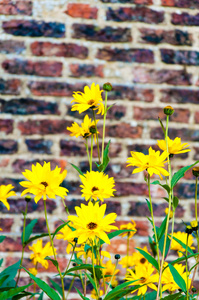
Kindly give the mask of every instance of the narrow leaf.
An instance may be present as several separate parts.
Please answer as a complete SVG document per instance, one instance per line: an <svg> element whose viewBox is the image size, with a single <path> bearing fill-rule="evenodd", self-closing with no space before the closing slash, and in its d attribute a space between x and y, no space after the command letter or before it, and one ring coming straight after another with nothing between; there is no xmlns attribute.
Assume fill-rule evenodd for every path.
<svg viewBox="0 0 199 300"><path fill-rule="evenodd" d="M174 196L173 201L173 205L174 209L176 209L178 205L179 201L178 197L176 196Z"/></svg>
<svg viewBox="0 0 199 300"><path fill-rule="evenodd" d="M164 244L165 235L164 233L159 241L159 248L162 254L163 254L163 250ZM170 244L170 240L167 235L166 243L165 256L166 258L167 255L169 250Z"/></svg>
<svg viewBox="0 0 199 300"><path fill-rule="evenodd" d="M91 300L88 298L83 296L83 295L75 286L75 288L77 292L83 300Z"/></svg>
<svg viewBox="0 0 199 300"><path fill-rule="evenodd" d="M57 290L61 296L62 298L63 296L63 294L62 289L59 284L58 284L54 281L51 279L50 280L51 284L52 284L56 291Z"/></svg>
<svg viewBox="0 0 199 300"><path fill-rule="evenodd" d="M169 265L169 268L174 279L174 280L176 283L185 294L186 292L186 284L184 280L176 269L171 264L167 264Z"/></svg>
<svg viewBox="0 0 199 300"><path fill-rule="evenodd" d="M54 233L53 234L52 238L54 239L55 235L64 227L70 222L68 221L69 222L64 222L64 224L62 224L58 227L56 229Z"/></svg>
<svg viewBox="0 0 199 300"><path fill-rule="evenodd" d="M173 188L180 179L184 176L185 172L192 168L194 166L198 163L199 163L199 160L197 161L193 164L182 168L180 169L175 173L174 174L171 180L171 188Z"/></svg>
<svg viewBox="0 0 199 300"><path fill-rule="evenodd" d="M74 169L75 168L78 172L79 174L85 177L85 176L81 170L76 166L74 164L70 163Z"/></svg>
<svg viewBox="0 0 199 300"><path fill-rule="evenodd" d="M166 216L163 221L160 227L161 228L155 227L159 229L157 231L158 241L162 238L162 237L165 231L166 227L167 220L167 216Z"/></svg>
<svg viewBox="0 0 199 300"><path fill-rule="evenodd" d="M151 214L151 210L150 201L149 203L148 199L145 199L147 203L148 208Z"/></svg>
<svg viewBox="0 0 199 300"><path fill-rule="evenodd" d="M0 259L0 268L3 262L3 259L4 258Z"/></svg>
<svg viewBox="0 0 199 300"><path fill-rule="evenodd" d="M155 181L150 184L155 184L156 185L157 184L165 189L168 193L168 195L170 191L170 187L166 184L163 184L163 185L157 180Z"/></svg>
<svg viewBox="0 0 199 300"><path fill-rule="evenodd" d="M97 167L100 172L104 172L104 171L106 168L109 162L109 155L108 157L109 151L109 146L111 141L109 139L109 141L104 151L103 157L103 161L99 166L99 164L95 162L95 163Z"/></svg>
<svg viewBox="0 0 199 300"><path fill-rule="evenodd" d="M35 240L43 237L49 236L49 234L47 233L42 233L44 234L36 235L27 240L27 241L23 244L26 245Z"/></svg>
<svg viewBox="0 0 199 300"><path fill-rule="evenodd" d="M58 262L56 260L52 259L48 256L47 257L46 255L45 260L48 260L52 262L54 266L58 269Z"/></svg>
<svg viewBox="0 0 199 300"><path fill-rule="evenodd" d="M152 264L158 271L159 269L158 262L149 254L145 251L143 249L137 248L135 249L137 250Z"/></svg>
<svg viewBox="0 0 199 300"><path fill-rule="evenodd" d="M160 299L163 300L163 299L166 300L177 300L181 294L182 293L176 293L178 294L169 295L163 298Z"/></svg>
<svg viewBox="0 0 199 300"><path fill-rule="evenodd" d="M173 239L179 243L183 248L184 249L186 250L186 247L187 247L188 250L189 253L194 254L194 253L190 247L188 245L188 248L186 245L187 244L185 244L181 241L175 237L173 235Z"/></svg>
<svg viewBox="0 0 199 300"><path fill-rule="evenodd" d="M14 296L25 290L27 288L33 284L31 283L25 286L14 288L8 290L10 291L7 291L1 292L0 296L0 300L6 300L13 297Z"/></svg>
<svg viewBox="0 0 199 300"><path fill-rule="evenodd" d="M108 234L109 239L111 239L121 234L122 233L132 231L134 232L134 230L125 229L123 230L117 230L112 232ZM100 245L104 244L105 242L101 240L100 241Z"/></svg>
<svg viewBox="0 0 199 300"><path fill-rule="evenodd" d="M43 296L45 294L42 292L39 297L38 300L43 300Z"/></svg>
<svg viewBox="0 0 199 300"><path fill-rule="evenodd" d="M24 242L23 239L23 233L22 231L21 238L22 244L26 242L29 238L32 233L34 227L38 220L39 219L33 219L35 220L31 220L31 222L25 227L25 231Z"/></svg>
<svg viewBox="0 0 199 300"><path fill-rule="evenodd" d="M0 238L0 243L2 243L6 237L6 236L1 235Z"/></svg>
<svg viewBox="0 0 199 300"><path fill-rule="evenodd" d="M89 279L90 282L93 286L97 294L97 288L95 282L91 276L87 273L86 275Z"/></svg>

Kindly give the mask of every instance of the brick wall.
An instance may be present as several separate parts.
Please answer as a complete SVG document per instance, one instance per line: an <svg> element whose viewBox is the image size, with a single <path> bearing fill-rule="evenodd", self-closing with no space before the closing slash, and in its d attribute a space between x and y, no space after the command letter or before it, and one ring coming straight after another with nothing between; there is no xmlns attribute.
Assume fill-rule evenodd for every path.
<svg viewBox="0 0 199 300"><path fill-rule="evenodd" d="M147 235L151 232L145 217L147 207L145 201L147 189L143 179L143 174L131 175L132 169L126 167L126 159L132 150L145 152L149 145L155 145L156 140L163 137L157 118L164 118L161 108L170 103L176 110L171 119L170 138L178 136L191 145L192 151L175 158L174 164L176 169L199 158L199 68L199 0L99 0L93 1L41 0L25 1L0 0L0 155L1 184L13 183L19 195L10 201L11 207L9 212L1 205L0 216L2 229L9 237L0 248L2 257L5 257L4 265L8 265L20 257L20 232L22 225L20 211L24 210L25 202L20 196L21 188L18 183L22 178L21 172L37 161L51 161L53 168L56 164L69 170L64 184L70 191L67 201L70 211L74 212L74 206L81 201L78 174L71 168L70 163L76 164L84 171L87 167L86 154L83 141L71 137L66 129L74 120L79 121L83 116L70 110L73 91L82 90L85 84L111 82L114 88L109 97L109 104L116 103L108 115L106 143L111 137L109 175L115 177L117 192L115 197L108 201L108 210L118 213L118 224L133 218L137 223L139 237L135 238L137 246L143 244ZM190 171L177 186L176 193L181 199L177 214L176 230L182 228L181 219L188 222L193 216L194 181ZM46 231L42 204L30 202L28 219L40 218L34 233ZM161 198L165 193L154 185L152 190L154 201L154 213L157 222L161 222L164 215L165 203ZM59 200L47 202L52 231L58 223L61 215L64 219L64 211ZM119 238L107 249L112 252L125 253L125 242ZM65 253L65 245L59 241L56 246ZM65 263L65 254L59 258ZM27 265L29 255L26 252Z"/></svg>

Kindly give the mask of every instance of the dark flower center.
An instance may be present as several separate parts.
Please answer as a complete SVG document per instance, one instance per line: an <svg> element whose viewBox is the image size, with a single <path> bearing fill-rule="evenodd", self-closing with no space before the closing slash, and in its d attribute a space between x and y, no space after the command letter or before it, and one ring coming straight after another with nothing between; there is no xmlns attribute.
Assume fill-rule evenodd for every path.
<svg viewBox="0 0 199 300"><path fill-rule="evenodd" d="M91 105L91 107L94 106L95 101L92 99L91 98L88 102L89 105Z"/></svg>
<svg viewBox="0 0 199 300"><path fill-rule="evenodd" d="M146 278L145 277L141 277L140 280L141 283L145 283L146 282Z"/></svg>
<svg viewBox="0 0 199 300"><path fill-rule="evenodd" d="M140 261L141 264L143 264L147 261L146 260L145 258L141 258Z"/></svg>
<svg viewBox="0 0 199 300"><path fill-rule="evenodd" d="M45 188L49 185L48 184L47 182L41 182L42 186L43 184Z"/></svg>
<svg viewBox="0 0 199 300"><path fill-rule="evenodd" d="M99 188L94 186L91 190L93 192L100 190L99 189Z"/></svg>
<svg viewBox="0 0 199 300"><path fill-rule="evenodd" d="M96 227L97 229L97 224L92 222L91 221L88 225L87 223L87 228L91 230L95 229Z"/></svg>

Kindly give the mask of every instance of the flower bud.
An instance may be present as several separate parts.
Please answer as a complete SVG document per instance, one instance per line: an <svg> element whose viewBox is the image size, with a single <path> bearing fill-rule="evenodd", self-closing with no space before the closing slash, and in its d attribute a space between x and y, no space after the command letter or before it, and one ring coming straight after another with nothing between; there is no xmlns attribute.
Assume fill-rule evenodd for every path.
<svg viewBox="0 0 199 300"><path fill-rule="evenodd" d="M193 230L193 231L197 231L198 229L198 223L195 219L194 221L191 221L190 224Z"/></svg>
<svg viewBox="0 0 199 300"><path fill-rule="evenodd" d="M31 201L31 196L27 196L26 195L25 200L27 203Z"/></svg>
<svg viewBox="0 0 199 300"><path fill-rule="evenodd" d="M168 116L168 115L172 115L174 111L173 107L172 107L168 105L169 106L167 106L163 109L164 113L164 114Z"/></svg>
<svg viewBox="0 0 199 300"><path fill-rule="evenodd" d="M108 82L103 85L103 89L108 92L112 90L113 89L111 84Z"/></svg>
<svg viewBox="0 0 199 300"><path fill-rule="evenodd" d="M78 238L75 237L73 241L76 243L78 242Z"/></svg>
<svg viewBox="0 0 199 300"><path fill-rule="evenodd" d="M90 127L89 128L90 133L95 134L96 132L96 127L94 125Z"/></svg>
<svg viewBox="0 0 199 300"><path fill-rule="evenodd" d="M185 231L187 234L191 234L193 231L192 227L189 225L188 225L185 230Z"/></svg>
<svg viewBox="0 0 199 300"><path fill-rule="evenodd" d="M199 177L199 167L194 167L192 170L192 174L196 177Z"/></svg>
<svg viewBox="0 0 199 300"><path fill-rule="evenodd" d="M118 254L116 254L115 257L116 260L120 259L120 255Z"/></svg>

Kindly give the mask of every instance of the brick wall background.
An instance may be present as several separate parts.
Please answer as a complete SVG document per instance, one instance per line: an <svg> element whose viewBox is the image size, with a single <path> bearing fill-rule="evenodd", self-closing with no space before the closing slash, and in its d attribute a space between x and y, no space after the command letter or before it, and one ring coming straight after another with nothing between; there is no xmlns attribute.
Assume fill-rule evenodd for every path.
<svg viewBox="0 0 199 300"><path fill-rule="evenodd" d="M22 226L21 211L25 209L25 201L20 196L21 189L19 182L23 177L20 173L37 161L51 161L53 166L58 165L69 170L64 184L70 192L66 200L70 211L74 213L74 206L81 202L78 173L70 166L72 162L85 171L87 167L86 153L83 140L71 137L65 128L75 121L80 121L83 116L70 110L73 91L82 90L84 85L90 85L93 81L101 85L108 81L115 87L109 95L109 104L115 103L108 115L106 143L111 138L110 155L112 160L107 173L116 179L116 196L107 202L109 212L115 211L118 215L118 224L126 222L133 218L137 223L138 233L135 237L136 246L143 245L151 229L146 219L147 207L145 200L147 189L143 179L143 174L131 175L132 169L126 167L126 160L132 150L145 152L150 145L156 145L156 140L163 137L157 117L165 118L161 109L169 103L175 108L175 114L171 117L170 130L170 138L178 136L190 144L192 151L176 157L173 163L176 169L193 162L199 158L199 0L76 0L42 0L24 1L0 0L0 160L1 184L13 183L18 195L9 201L11 207L10 212L0 203L0 212L1 226L8 237L0 246L1 256L5 258L4 265L8 265L20 258L20 233ZM193 218L194 182L191 172L187 172L185 179L176 186L176 195L181 198L177 213L176 230L183 228L181 219L188 222ZM42 202L37 205L32 201L29 205L28 219L40 218L33 232L40 233L46 230ZM60 217L64 218L64 210L60 201L49 200L47 203L52 231L59 222ZM165 193L155 185L152 189L156 222L161 222L166 204L161 198ZM125 254L126 247L125 241L118 237L107 249L113 253ZM65 243L58 241L57 246L63 266L66 262ZM25 253L26 263L29 264L29 254ZM42 268L43 276L48 276ZM132 250L135 242L131 243Z"/></svg>

